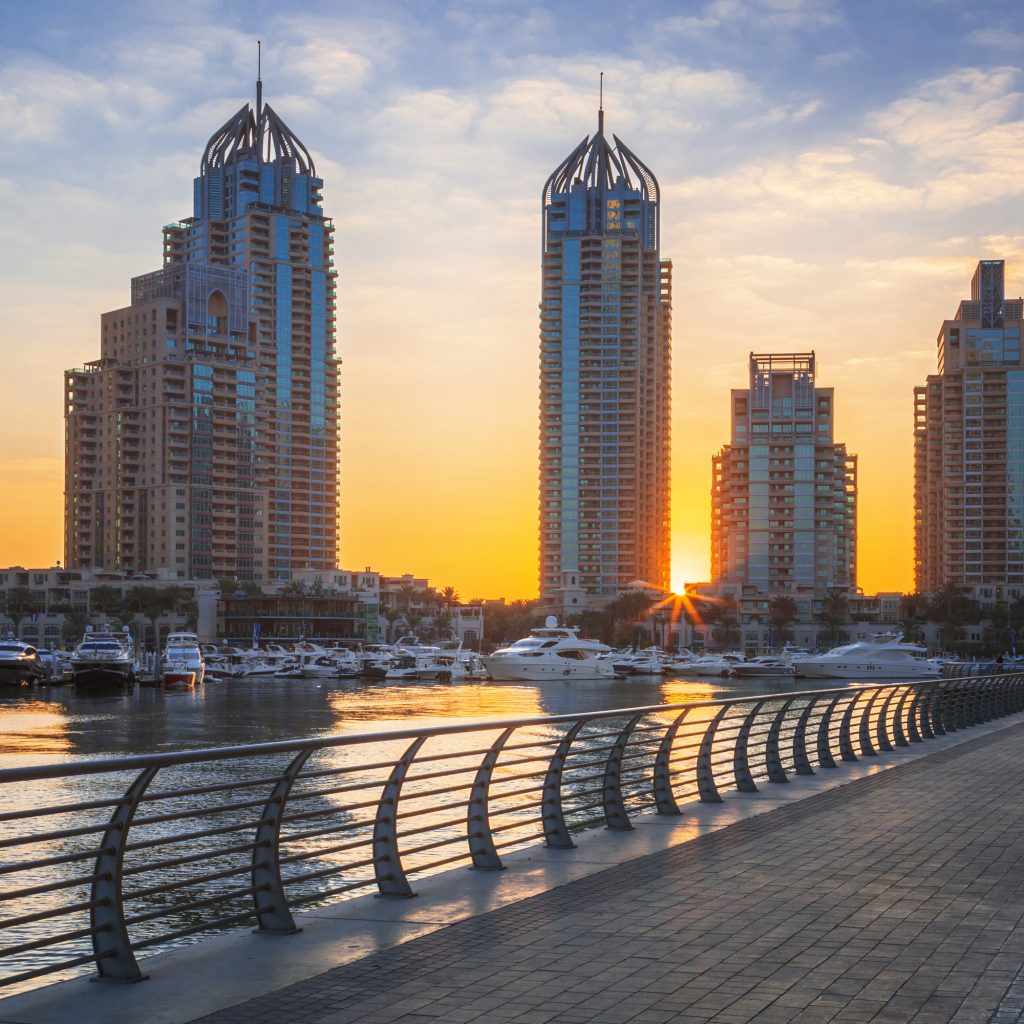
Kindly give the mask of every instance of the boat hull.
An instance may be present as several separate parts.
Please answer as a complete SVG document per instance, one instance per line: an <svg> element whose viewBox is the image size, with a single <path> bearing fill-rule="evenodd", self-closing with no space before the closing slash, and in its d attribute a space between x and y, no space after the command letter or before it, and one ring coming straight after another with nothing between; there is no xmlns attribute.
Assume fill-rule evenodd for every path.
<svg viewBox="0 0 1024 1024"><path fill-rule="evenodd" d="M902 665L888 665L877 663L840 663L832 664L824 663L794 662L797 676L806 678L865 679L903 680L910 679L940 678L941 672L932 667L926 667L912 664Z"/></svg>
<svg viewBox="0 0 1024 1024"><path fill-rule="evenodd" d="M73 667L73 683L76 689L85 692L109 692L124 691L131 688L135 680L131 666L94 664Z"/></svg>
<svg viewBox="0 0 1024 1024"><path fill-rule="evenodd" d="M510 660L492 658L484 658L487 671L493 681L516 681L541 682L545 680L565 680L569 679L588 680L614 679L616 675L613 665L606 663L551 664L526 665L514 663Z"/></svg>

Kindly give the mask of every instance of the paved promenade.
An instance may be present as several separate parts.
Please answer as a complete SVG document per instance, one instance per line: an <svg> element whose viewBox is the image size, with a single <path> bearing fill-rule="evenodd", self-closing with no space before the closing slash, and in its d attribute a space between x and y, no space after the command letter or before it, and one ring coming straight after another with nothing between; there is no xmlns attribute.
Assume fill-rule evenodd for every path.
<svg viewBox="0 0 1024 1024"><path fill-rule="evenodd" d="M334 962L349 962L205 1016L185 986L178 988L177 1018L211 1024L443 1024L459 1022L600 1024L840 1022L1009 1022L1024 1018L1024 725L1012 719L883 757L892 767L846 781L871 767L869 760L732 801L786 800L733 824L485 912L452 916L455 923L356 959L337 942ZM109 1007L123 995L143 997L150 984L125 987L87 986ZM298 955L304 936L256 939L286 957ZM43 1020L44 1016L7 1013L0 1002L0 1021ZM417 901L376 901L376 907L414 910ZM643 825L628 840L643 844ZM136 1009L135 1021L157 1019ZM835 788L813 790L826 777ZM469 873L490 883L498 876Z"/></svg>

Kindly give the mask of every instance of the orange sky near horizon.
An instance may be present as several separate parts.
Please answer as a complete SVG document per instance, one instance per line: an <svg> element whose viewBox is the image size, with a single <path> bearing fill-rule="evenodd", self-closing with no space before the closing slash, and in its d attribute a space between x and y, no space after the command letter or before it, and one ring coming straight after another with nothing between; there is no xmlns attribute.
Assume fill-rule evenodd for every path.
<svg viewBox="0 0 1024 1024"><path fill-rule="evenodd" d="M537 594L538 303L540 296L540 191L547 176L596 124L596 84L603 71L606 125L656 173L661 189L661 253L673 262L672 579L675 588L709 577L710 459L728 439L729 389L747 387L749 352L816 352L818 386L835 388L835 439L859 457L858 583L866 593L913 588L913 389L935 370L935 335L968 292L978 259L1006 259L1007 295L1019 295L1024 278L1020 159L1024 143L1024 73L1006 61L1005 43L978 30L968 4L957 19L934 19L915 9L884 30L856 4L758 0L697 4L694 18L656 2L641 24L620 12L578 26L563 7L541 5L526 18L516 5L486 4L470 19L457 3L425 16L416 5L390 2L300 17L290 0L253 11L229 0L213 10L108 13L80 30L101 33L103 45L69 46L64 21L41 5L16 10L27 25L0 57L0 123L10 144L0 156L0 302L4 310L0 355L7 370L0 407L0 565L49 566L63 559L63 370L99 358L99 314L128 304L131 278L160 267L162 225L191 214L192 184L207 137L248 99L257 31L276 42L263 50L264 95L310 148L324 183L324 210L335 222L340 370L340 561L343 567L420 576L469 598L530 598ZM942 45L917 46L927 33L942 33ZM901 52L900 74L892 73L892 47Z"/></svg>

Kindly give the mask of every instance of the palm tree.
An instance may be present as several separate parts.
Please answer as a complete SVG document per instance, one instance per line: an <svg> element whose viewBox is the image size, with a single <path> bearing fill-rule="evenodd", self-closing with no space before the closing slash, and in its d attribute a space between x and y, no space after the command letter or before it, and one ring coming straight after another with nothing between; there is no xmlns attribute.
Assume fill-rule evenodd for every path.
<svg viewBox="0 0 1024 1024"><path fill-rule="evenodd" d="M119 616L122 612L124 604L124 598L120 589L107 585L101 585L92 590L89 600L90 611L104 617L112 617Z"/></svg>
<svg viewBox="0 0 1024 1024"><path fill-rule="evenodd" d="M715 643L723 648L731 648L736 646L742 638L740 627L739 608L735 598L727 597L715 605L710 620L713 624L712 635Z"/></svg>
<svg viewBox="0 0 1024 1024"><path fill-rule="evenodd" d="M450 605L459 603L459 596L454 587L447 586L439 593L445 605L450 606Z"/></svg>
<svg viewBox="0 0 1024 1024"><path fill-rule="evenodd" d="M25 586L16 586L7 591L5 605L6 614L11 618L14 623L16 635L20 636L22 619L31 612L34 606L30 589Z"/></svg>
<svg viewBox="0 0 1024 1024"><path fill-rule="evenodd" d="M923 640L923 623L927 620L928 612L928 600L927 595L913 593L903 595L901 599L900 618L900 624L905 637L909 640L918 641Z"/></svg>
<svg viewBox="0 0 1024 1024"><path fill-rule="evenodd" d="M835 647L838 641L838 634L840 627L846 624L849 618L849 604L846 592L838 588L830 588L823 600L821 611L816 614L817 621L827 627L830 633L830 646Z"/></svg>
<svg viewBox="0 0 1024 1024"><path fill-rule="evenodd" d="M962 639L962 625L977 615L976 604L967 597L966 588L954 581L947 581L933 594L928 605L928 619L941 625L942 635L942 643L944 648L956 643Z"/></svg>
<svg viewBox="0 0 1024 1024"><path fill-rule="evenodd" d="M768 613L768 619L780 643L792 639L792 633L787 627L797 619L797 606L794 598L787 595L777 595L769 600Z"/></svg>

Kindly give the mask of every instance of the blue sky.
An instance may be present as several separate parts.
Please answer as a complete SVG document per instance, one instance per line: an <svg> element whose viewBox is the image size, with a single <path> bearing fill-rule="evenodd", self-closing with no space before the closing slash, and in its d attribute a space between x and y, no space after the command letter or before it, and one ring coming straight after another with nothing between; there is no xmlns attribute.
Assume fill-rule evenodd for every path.
<svg viewBox="0 0 1024 1024"><path fill-rule="evenodd" d="M906 586L909 574L912 388L934 369L934 335L967 291L977 258L1007 258L1009 288L1020 295L1024 140L1024 4L935 1L719 0L691 3L206 3L14 3L0 2L0 203L0 297L5 309L0 351L22 369L18 385L0 406L5 443L0 468L22 499L0 519L0 537L50 530L35 562L60 558L61 369L98 357L98 314L126 303L130 278L159 265L161 224L190 214L191 185L205 141L253 93L257 38L263 39L265 96L313 151L337 231L343 383L342 549L347 563L425 574L470 593L528 594L534 585L537 311L539 291L539 194L547 174L595 124L598 73L604 70L607 123L656 172L663 190L663 254L674 260L674 524L679 578L699 575L706 560L709 457L726 439L727 390L744 385L749 351L817 351L820 384L837 387L839 438L861 457L861 558L866 587ZM381 521L379 506L400 507L410 493L431 496L411 522ZM488 547L496 529L522 568L513 574Z"/></svg>

